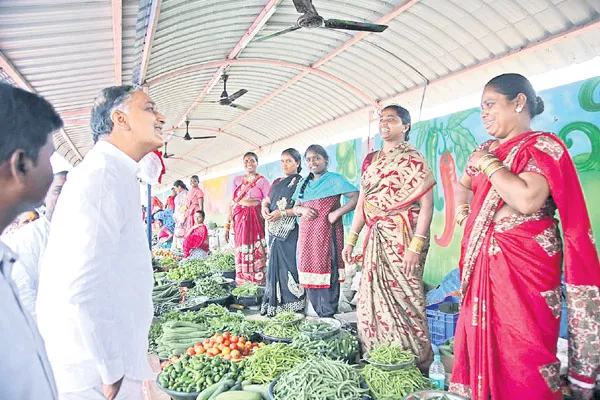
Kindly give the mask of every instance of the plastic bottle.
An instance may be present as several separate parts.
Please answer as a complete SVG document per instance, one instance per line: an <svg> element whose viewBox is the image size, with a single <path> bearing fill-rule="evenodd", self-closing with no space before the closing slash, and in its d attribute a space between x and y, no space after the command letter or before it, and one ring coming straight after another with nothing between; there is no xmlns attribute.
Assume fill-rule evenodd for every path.
<svg viewBox="0 0 600 400"><path fill-rule="evenodd" d="M441 358L439 354L434 354L434 360L429 369L429 378L434 386L436 388L440 390L445 390L445 370L443 365L441 361Z"/></svg>

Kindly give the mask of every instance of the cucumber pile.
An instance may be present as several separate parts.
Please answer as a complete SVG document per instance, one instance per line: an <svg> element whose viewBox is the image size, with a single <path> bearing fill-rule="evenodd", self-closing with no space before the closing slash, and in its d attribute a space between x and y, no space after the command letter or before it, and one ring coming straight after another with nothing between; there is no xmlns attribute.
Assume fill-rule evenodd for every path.
<svg viewBox="0 0 600 400"><path fill-rule="evenodd" d="M212 333L205 324L182 321L170 321L163 324L162 329L162 334L157 341L158 345L157 350L159 357L166 358L183 353L190 347L199 342L212 336Z"/></svg>
<svg viewBox="0 0 600 400"><path fill-rule="evenodd" d="M312 355L322 355L334 360L340 360L353 361L359 350L359 344L357 338L346 330L341 330L336 335L326 338L314 338L304 333L297 336L292 343L292 347L301 349Z"/></svg>
<svg viewBox="0 0 600 400"><path fill-rule="evenodd" d="M216 357L210 358L204 355L197 355L193 356L183 355L179 360L167 366L159 376L158 381L162 387L173 391L189 393L200 392L216 383L230 379L235 382L242 371L242 366L236 363Z"/></svg>

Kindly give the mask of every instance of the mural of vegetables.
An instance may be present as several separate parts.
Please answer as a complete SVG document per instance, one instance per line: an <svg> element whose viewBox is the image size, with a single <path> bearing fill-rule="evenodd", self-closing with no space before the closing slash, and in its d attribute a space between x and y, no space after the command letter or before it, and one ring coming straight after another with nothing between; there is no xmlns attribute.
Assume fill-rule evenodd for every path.
<svg viewBox="0 0 600 400"><path fill-rule="evenodd" d="M337 172L346 178L349 182L354 183L358 180L359 169L357 159L356 140L353 140L339 143L336 147Z"/></svg>
<svg viewBox="0 0 600 400"><path fill-rule="evenodd" d="M468 158L473 149L477 146L477 141L469 130L461 124L472 114L479 111L475 108L452 114L445 126L443 122L437 119L416 124L414 129L417 133L416 146L419 150L424 146L424 153L433 172L439 171L441 186L443 190L443 197L440 196L438 185L434 186L434 205L436 210L440 211L445 210L445 223L443 232L441 236L434 235L435 243L441 247L447 247L451 243L454 233L455 204L454 199L454 190L457 184L457 170L462 173L466 167ZM440 143L442 147L440 152Z"/></svg>
<svg viewBox="0 0 600 400"><path fill-rule="evenodd" d="M580 89L579 94L579 102L582 109L589 112L596 112L600 111L600 101L595 101L594 96L596 89L600 87L600 77L596 77L588 80L583 83Z"/></svg>
<svg viewBox="0 0 600 400"><path fill-rule="evenodd" d="M434 240L436 244L442 247L447 247L450 243L453 237L455 224L454 223L456 205L454 199L454 189L457 183L455 162L450 152L447 151L442 154L440 161L440 169L441 181L444 192L445 206L445 226L441 237L434 235Z"/></svg>

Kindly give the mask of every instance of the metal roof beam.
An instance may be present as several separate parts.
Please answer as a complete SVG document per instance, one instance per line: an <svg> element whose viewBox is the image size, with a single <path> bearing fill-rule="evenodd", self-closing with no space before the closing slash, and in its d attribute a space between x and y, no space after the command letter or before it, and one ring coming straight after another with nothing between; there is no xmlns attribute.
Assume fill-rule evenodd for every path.
<svg viewBox="0 0 600 400"><path fill-rule="evenodd" d="M114 53L113 60L115 76L115 85L118 86L122 85L122 0L111 0L112 8L112 27L113 47Z"/></svg>
<svg viewBox="0 0 600 400"><path fill-rule="evenodd" d="M237 134L220 129L208 127L198 126L190 126L188 130L194 130L212 132L219 134L223 134L239 140L244 142L249 145L253 147L258 147L258 145L248 140ZM174 133L174 130L167 130L162 133ZM192 152L187 152L183 157L190 154Z"/></svg>
<svg viewBox="0 0 600 400"><path fill-rule="evenodd" d="M91 107L85 107L87 108L83 108L66 111L59 113L61 117L61 118L66 119L77 117L82 117L89 116L91 112Z"/></svg>
<svg viewBox="0 0 600 400"><path fill-rule="evenodd" d="M0 67L17 85L19 87L30 92L35 93L35 91L29 83L20 73L16 68L4 55L0 50Z"/></svg>
<svg viewBox="0 0 600 400"><path fill-rule="evenodd" d="M254 112L259 109L278 95L292 86L297 82L307 76L309 72L305 71L293 78L278 89L270 94L257 104L223 127L223 129L228 129ZM316 62L311 67L315 70L371 34L371 32L360 32L340 46ZM421 0L407 0L390 12L375 21L376 24L385 24L387 23L420 1Z"/></svg>
<svg viewBox="0 0 600 400"><path fill-rule="evenodd" d="M14 65L6 58L4 54L0 50L0 68L4 70L8 75L20 88L28 91L33 93L37 93L30 84L20 73ZM80 161L84 159L81 154L62 127L59 131L71 149L79 159Z"/></svg>
<svg viewBox="0 0 600 400"><path fill-rule="evenodd" d="M328 73L309 66L280 60L264 59L244 59L236 60L224 60L197 64L181 68L177 70L157 76L148 81L148 85L155 85L177 76L191 72L207 69L216 68L220 69L230 65L259 65L276 66L300 70L307 75L312 74L320 77L348 90L364 101L374 106L378 105L377 101L369 97L365 92L335 76ZM180 127L176 123L175 127ZM216 72L213 79L217 76ZM218 82L218 77L215 82Z"/></svg>
<svg viewBox="0 0 600 400"><path fill-rule="evenodd" d="M242 51L258 33L274 13L277 6L282 0L269 0L269 1L255 20L227 56L226 61L236 59ZM175 125L177 128L183 123L189 114L201 103L204 98L214 87L230 64L225 63L214 73L212 77L198 96L181 117L177 121Z"/></svg>
<svg viewBox="0 0 600 400"><path fill-rule="evenodd" d="M137 84L143 84L145 80L150 59L153 42L159 18L162 0L152 0L152 3L150 7L149 20L144 38L143 46L137 79Z"/></svg>

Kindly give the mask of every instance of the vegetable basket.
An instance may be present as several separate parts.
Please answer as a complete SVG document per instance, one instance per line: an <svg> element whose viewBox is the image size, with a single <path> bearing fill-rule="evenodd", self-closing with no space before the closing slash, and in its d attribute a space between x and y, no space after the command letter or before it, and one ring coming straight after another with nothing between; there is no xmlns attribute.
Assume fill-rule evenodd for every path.
<svg viewBox="0 0 600 400"><path fill-rule="evenodd" d="M195 400L201 392L188 392L190 393L184 392L174 391L166 388L162 386L159 382L159 378L162 373L158 375L158 376L156 380L157 387L161 390L167 394L174 400Z"/></svg>
<svg viewBox="0 0 600 400"><path fill-rule="evenodd" d="M229 304L231 297L231 296L229 293L227 296L219 298L214 298L206 300L205 305L214 304L218 304L223 306L227 306Z"/></svg>

